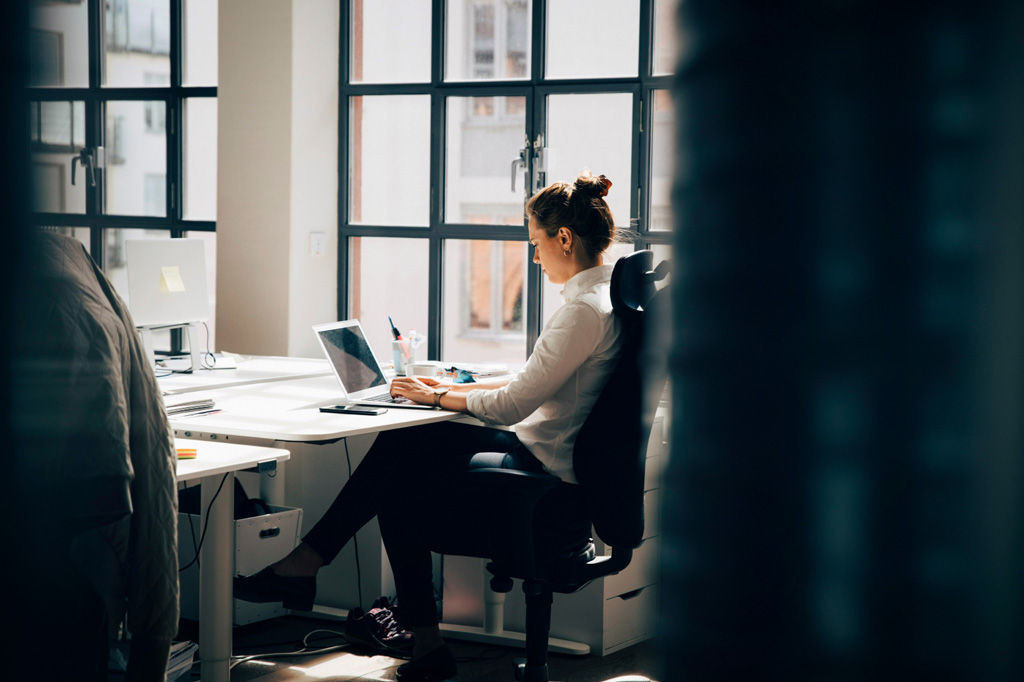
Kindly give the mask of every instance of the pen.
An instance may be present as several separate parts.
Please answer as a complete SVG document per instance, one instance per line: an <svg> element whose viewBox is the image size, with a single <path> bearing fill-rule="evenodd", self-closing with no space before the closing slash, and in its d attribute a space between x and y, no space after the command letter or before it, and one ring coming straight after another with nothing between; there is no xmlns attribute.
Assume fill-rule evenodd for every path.
<svg viewBox="0 0 1024 682"><path fill-rule="evenodd" d="M395 326L390 315L388 317L394 339L398 341L404 341L399 331ZM403 357L407 362L410 358L410 352L406 344L404 342L401 344Z"/></svg>

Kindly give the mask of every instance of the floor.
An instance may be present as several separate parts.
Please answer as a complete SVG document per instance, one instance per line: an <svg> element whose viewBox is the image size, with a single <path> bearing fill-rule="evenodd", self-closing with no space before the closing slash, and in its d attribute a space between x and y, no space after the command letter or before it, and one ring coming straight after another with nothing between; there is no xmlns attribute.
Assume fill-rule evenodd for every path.
<svg viewBox="0 0 1024 682"><path fill-rule="evenodd" d="M394 681L396 668L406 661L385 656L347 643L339 634L343 624L335 620L321 620L291 615L235 628L233 647L235 656L241 657L232 669L231 682L301 682ZM553 654L549 658L550 679L576 682L601 682L625 675L641 675L657 680L657 656L652 642L643 642L605 657L591 656L581 657ZM459 674L452 679L458 682L514 681L513 660L523 655L522 650L456 641L449 641L459 663ZM183 619L178 638L197 640L196 623ZM197 662L190 677L179 678L184 682L198 680L200 668ZM295 655L305 649L305 655ZM274 656L267 654L292 654Z"/></svg>

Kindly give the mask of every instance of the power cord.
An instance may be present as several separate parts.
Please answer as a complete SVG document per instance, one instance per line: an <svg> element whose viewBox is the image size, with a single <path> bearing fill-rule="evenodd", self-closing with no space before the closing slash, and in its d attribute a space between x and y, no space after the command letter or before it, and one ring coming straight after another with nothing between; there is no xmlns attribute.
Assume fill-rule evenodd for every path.
<svg viewBox="0 0 1024 682"><path fill-rule="evenodd" d="M193 562L197 561L199 554L199 545L196 538L194 525L191 521L191 515L190 515L189 524L189 528L192 547L194 551L194 557ZM187 568L179 568L179 573ZM186 484L184 489L188 489L190 487ZM180 534L180 527L179 529L179 536ZM191 566L190 562L189 566Z"/></svg>
<svg viewBox="0 0 1024 682"><path fill-rule="evenodd" d="M352 538L354 548L357 579L358 601L360 610L363 610L362 594L361 571L359 558L359 554L357 534L354 534ZM350 455L347 438L343 439L345 450L348 473L348 478L351 479L352 475L352 468Z"/></svg>
<svg viewBox="0 0 1024 682"><path fill-rule="evenodd" d="M344 643L316 649L309 649L311 636L318 633L328 633L334 636L344 638L343 634L334 630L320 629L316 629L306 634L302 641L302 649L297 651L258 654L254 654L245 656L233 656L229 668L233 668L241 663L256 659L261 659L319 655L336 651L347 647L351 644L346 641Z"/></svg>
<svg viewBox="0 0 1024 682"><path fill-rule="evenodd" d="M206 349L203 355L202 366L205 369L214 369L216 365L216 357L210 347L210 332L206 322L201 322L206 333Z"/></svg>

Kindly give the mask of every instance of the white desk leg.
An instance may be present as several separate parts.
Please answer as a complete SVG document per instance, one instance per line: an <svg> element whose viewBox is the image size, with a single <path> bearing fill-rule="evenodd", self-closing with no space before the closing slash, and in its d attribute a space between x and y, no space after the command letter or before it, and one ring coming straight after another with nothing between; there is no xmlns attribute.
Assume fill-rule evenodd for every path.
<svg viewBox="0 0 1024 682"><path fill-rule="evenodd" d="M201 678L203 682L229 682L232 646L234 549L235 545L233 511L234 472L202 478L201 509L210 517L201 519L201 527L207 528L201 551L199 613L199 651L201 658Z"/></svg>

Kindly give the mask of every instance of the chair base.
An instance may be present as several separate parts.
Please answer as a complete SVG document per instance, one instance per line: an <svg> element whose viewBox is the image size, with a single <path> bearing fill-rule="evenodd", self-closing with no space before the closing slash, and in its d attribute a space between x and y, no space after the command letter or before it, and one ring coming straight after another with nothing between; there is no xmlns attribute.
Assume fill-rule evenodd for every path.
<svg viewBox="0 0 1024 682"><path fill-rule="evenodd" d="M443 635L452 639L508 646L525 646L525 633L511 631L487 632L481 627L441 623L440 627ZM588 644L555 638L548 638L548 651L557 653L580 656L585 656L591 652Z"/></svg>

